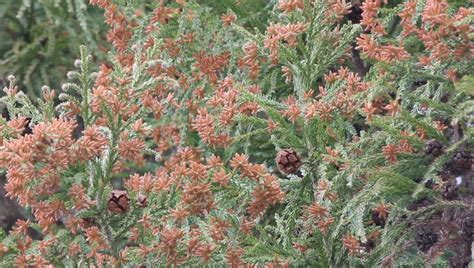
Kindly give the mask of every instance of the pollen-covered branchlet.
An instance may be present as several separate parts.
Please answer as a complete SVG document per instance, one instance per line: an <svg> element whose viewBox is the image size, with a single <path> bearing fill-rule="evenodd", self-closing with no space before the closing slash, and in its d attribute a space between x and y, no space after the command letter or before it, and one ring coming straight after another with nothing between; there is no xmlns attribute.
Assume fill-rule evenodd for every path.
<svg viewBox="0 0 474 268"><path fill-rule="evenodd" d="M189 183L184 186L183 192L182 201L188 212L192 214L199 214L207 212L208 214L214 205L214 200L212 192L210 190L211 184L193 183Z"/></svg>
<svg viewBox="0 0 474 268"><path fill-rule="evenodd" d="M253 42L249 42L244 45L243 48L245 54L242 60L243 65L248 68L250 77L253 79L257 78L260 72L260 63L258 45Z"/></svg>
<svg viewBox="0 0 474 268"><path fill-rule="evenodd" d="M343 237L343 243L344 247L348 250L350 255L354 256L359 254L360 252L361 254L362 247L357 237L351 234L348 234Z"/></svg>
<svg viewBox="0 0 474 268"><path fill-rule="evenodd" d="M244 262L242 261L242 257L241 257L244 253L245 252L244 249L240 248L230 248L227 250L226 257L226 261L229 267L234 268L236 268L244 266Z"/></svg>
<svg viewBox="0 0 474 268"><path fill-rule="evenodd" d="M382 148L382 152L384 156L390 164L393 164L397 162L397 158L399 153L401 152L399 147L395 144L388 144Z"/></svg>
<svg viewBox="0 0 474 268"><path fill-rule="evenodd" d="M293 11L298 9L303 10L304 8L304 1L302 0L279 0L278 6L280 10L281 10L284 12L289 13Z"/></svg>
<svg viewBox="0 0 474 268"><path fill-rule="evenodd" d="M249 206L248 210L251 216L255 217L259 215L264 212L267 207L274 205L283 201L285 197L285 192L282 191L278 182L275 177L268 174L263 175L261 184L256 187L253 191L252 194L253 199Z"/></svg>
<svg viewBox="0 0 474 268"><path fill-rule="evenodd" d="M95 202L92 202L86 194L86 191L83 186L78 184L75 184L71 186L69 190L69 194L74 203L74 209L80 210L84 209L88 209Z"/></svg>
<svg viewBox="0 0 474 268"><path fill-rule="evenodd" d="M390 205L383 202L379 204L374 208L372 210L372 220L374 224L384 227L387 220L391 206L392 205Z"/></svg>
<svg viewBox="0 0 474 268"><path fill-rule="evenodd" d="M130 199L126 191L118 190L113 190L110 194L108 199L107 206L108 210L114 214L118 214L123 213L128 211L130 206Z"/></svg>
<svg viewBox="0 0 474 268"><path fill-rule="evenodd" d="M221 20L224 26L228 26L232 24L236 19L236 16L235 15L231 13L226 13L228 14L225 14L221 16Z"/></svg>
<svg viewBox="0 0 474 268"><path fill-rule="evenodd" d="M307 25L303 23L297 23L285 25L279 24L271 24L267 27L267 31L266 36L264 42L264 47L270 51L270 58L273 64L276 64L278 61L278 52L281 40L284 40L289 47L295 47L297 43L297 36L305 31Z"/></svg>

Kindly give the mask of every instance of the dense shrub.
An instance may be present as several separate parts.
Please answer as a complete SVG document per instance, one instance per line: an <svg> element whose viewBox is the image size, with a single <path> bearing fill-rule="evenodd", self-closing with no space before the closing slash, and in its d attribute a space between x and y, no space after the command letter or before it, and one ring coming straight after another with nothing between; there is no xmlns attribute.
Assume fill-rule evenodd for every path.
<svg viewBox="0 0 474 268"><path fill-rule="evenodd" d="M172 266L207 266L401 267L423 267L426 263L440 267L468 267L473 239L473 197L474 187L472 162L473 112L472 8L442 0L412 1L332 1L318 0L242 1L238 4L192 1L161 1L144 5L125 1L91 0L91 4L103 8L108 29L107 38L113 47L106 63L95 67L84 45L60 95L43 86L42 100L35 105L16 87L13 75L3 99L11 119L3 119L0 164L7 171L7 195L32 211L34 219L20 220L0 245L0 263L4 266ZM29 235L31 229L41 232L42 238L33 240ZM25 127L32 128L31 134L24 134Z"/></svg>

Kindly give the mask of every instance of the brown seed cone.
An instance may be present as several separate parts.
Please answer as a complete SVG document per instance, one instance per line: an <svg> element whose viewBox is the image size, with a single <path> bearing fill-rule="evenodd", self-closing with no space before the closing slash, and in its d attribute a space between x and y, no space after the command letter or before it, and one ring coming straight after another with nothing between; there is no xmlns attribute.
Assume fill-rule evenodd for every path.
<svg viewBox="0 0 474 268"><path fill-rule="evenodd" d="M276 161L278 166L278 168L282 173L287 174L292 174L297 172L300 167L301 167L302 163L299 157L296 152L292 149L286 149L279 151L276 157Z"/></svg>
<svg viewBox="0 0 474 268"><path fill-rule="evenodd" d="M459 193L459 187L457 187L456 180L449 180L444 186L442 190L442 195L445 199L452 200L458 197Z"/></svg>
<svg viewBox="0 0 474 268"><path fill-rule="evenodd" d="M98 226L98 225L95 219L91 217L84 217L86 218L82 218L79 224L80 224L81 228L85 229L90 228L94 226Z"/></svg>
<svg viewBox="0 0 474 268"><path fill-rule="evenodd" d="M410 211L417 211L418 209L426 207L434 204L434 201L428 198L424 197L415 202L408 205L407 208Z"/></svg>
<svg viewBox="0 0 474 268"><path fill-rule="evenodd" d="M439 237L436 228L432 226L420 226L417 230L415 238L415 241L418 248L420 250L423 252L427 252L439 239Z"/></svg>
<svg viewBox="0 0 474 268"><path fill-rule="evenodd" d="M430 155L434 157L436 157L440 156L443 152L443 144L440 142L434 139L430 140L425 144L425 149L424 151L426 155Z"/></svg>
<svg viewBox="0 0 474 268"><path fill-rule="evenodd" d="M108 209L109 211L116 214L121 213L128 211L130 205L129 202L130 200L126 191L118 190L114 190L109 194Z"/></svg>
<svg viewBox="0 0 474 268"><path fill-rule="evenodd" d="M359 1L356 1L359 3L354 3L350 8L350 13L345 16L346 19L350 21L354 24L359 24L362 19L362 15L363 9L362 11L361 5Z"/></svg>
<svg viewBox="0 0 474 268"><path fill-rule="evenodd" d="M461 222L461 229L464 234L465 234L471 241L474 236L474 211L472 211L468 214L464 215Z"/></svg>
<svg viewBox="0 0 474 268"><path fill-rule="evenodd" d="M373 211L371 215L372 221L375 225L380 226L383 228L384 227L386 223L386 219L382 217L380 217L379 213L374 212Z"/></svg>
<svg viewBox="0 0 474 268"><path fill-rule="evenodd" d="M450 163L449 168L456 173L461 173L470 170L472 165L472 158L469 152L460 151L455 154L452 159Z"/></svg>
<svg viewBox="0 0 474 268"><path fill-rule="evenodd" d="M470 267L469 264L471 261L471 243L467 242L465 242L454 248L453 248L449 250L454 251L453 257L449 258L448 267L451 268Z"/></svg>
<svg viewBox="0 0 474 268"><path fill-rule="evenodd" d="M139 194L137 198L137 203L138 207L142 207L143 208L147 206L148 205L147 196L143 194Z"/></svg>

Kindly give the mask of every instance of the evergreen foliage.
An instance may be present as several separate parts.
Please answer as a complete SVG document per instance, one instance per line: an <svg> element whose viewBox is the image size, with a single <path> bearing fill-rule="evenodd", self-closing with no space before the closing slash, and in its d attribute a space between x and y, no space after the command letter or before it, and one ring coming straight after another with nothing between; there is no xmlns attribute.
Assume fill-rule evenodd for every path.
<svg viewBox="0 0 474 268"><path fill-rule="evenodd" d="M7 193L33 212L34 219L19 222L9 234L1 234L0 265L7 267L51 264L57 266L130 266L160 267L172 266L369 267L467 267L471 262L474 229L473 122L474 118L472 18L474 10L464 2L437 0L415 1L336 1L314 0L246 1L163 1L144 3L123 1L91 0L91 4L104 8L109 31L107 37L112 46L107 63L96 67L85 45L80 47L81 58L75 61L56 106L54 91L44 86L41 100L35 106L16 86L15 77L10 77L2 100L11 118L1 120L0 166L7 172ZM43 233L41 241L28 238L28 227ZM24 135L23 130L28 124L33 133ZM287 165L299 170L281 168Z"/></svg>
<svg viewBox="0 0 474 268"><path fill-rule="evenodd" d="M89 5L86 0L69 0L65 1L55 0L24 0L12 1L0 1L0 69L1 87L8 86L7 75L16 74L19 84L33 100L40 95L40 89L44 84L58 89L64 79L70 63L70 58L75 58L79 56L79 44L86 44L98 59L104 60L104 53L100 51L105 49L106 45L104 35L106 29L104 24L101 10Z"/></svg>

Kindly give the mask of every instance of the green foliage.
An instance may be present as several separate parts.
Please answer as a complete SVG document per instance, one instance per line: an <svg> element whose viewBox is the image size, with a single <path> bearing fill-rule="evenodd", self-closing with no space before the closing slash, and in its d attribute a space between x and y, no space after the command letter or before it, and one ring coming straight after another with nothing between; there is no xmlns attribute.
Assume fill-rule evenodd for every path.
<svg viewBox="0 0 474 268"><path fill-rule="evenodd" d="M104 60L104 53L100 51L105 49L105 27L100 10L94 7L89 6L86 0L70 0L66 1L52 0L45 0L37 1L26 0L22 1L1 1L0 6L0 77L4 81L0 85L2 87L7 85L7 76L13 74L17 77L20 85L33 100L40 95L40 88L44 85L48 85L55 89L59 88L70 66L70 59L79 57L79 44L85 44L90 48L99 61Z"/></svg>
<svg viewBox="0 0 474 268"><path fill-rule="evenodd" d="M100 44L95 35L101 31L86 27L97 10L83 7L80 1L10 4L9 9L16 10L27 24L26 14L44 14L55 27L37 30L50 48L51 37L69 27L77 30L68 41L83 37L89 44L79 47L80 59L74 62L76 69L67 75L71 82L64 84L55 111L49 88L43 88L43 99L34 103L15 87L15 79L10 79L2 100L12 120L1 119L2 148L0 162L7 171L10 192L33 210L36 220L29 226L40 231L51 217L51 232L44 231L44 241L55 238L44 257L52 264L73 266L102 265L100 257L117 266L231 266L280 264L284 262L297 267L423 267L426 263L434 267L456 267L456 261L470 257L465 218L472 216L472 187L473 95L472 56L468 50L470 42L459 30L469 29L470 17L454 22L448 19L433 22L429 12L446 12L441 8L431 11L429 6L441 1L419 1L411 13L412 26L399 15L407 1L376 1L375 23L366 29L358 21L351 23L343 7L322 0L301 2L303 8L284 8L284 1L236 1L138 2L117 0L103 4L114 16L107 15L113 49L108 56L108 62L96 74L95 59L88 54ZM11 266L24 256L37 256L41 243L35 240L24 253L14 239L27 238L21 230L0 236L8 251L0 247L0 265ZM82 120L81 135L68 140L63 130L50 130L59 119L71 122ZM24 117L30 118L34 133L26 137L17 129ZM55 201L64 206L60 216L40 214ZM27 195L29 191L47 192L51 173L57 175L56 189L48 194ZM81 31L68 24L63 11L78 16ZM455 16L463 3L452 0L445 17ZM42 40L18 55L32 55L42 50ZM11 57L6 62L30 69L19 56ZM22 149L31 139L36 153L31 157ZM431 39L440 36L446 47L430 46ZM113 196L114 188L125 188L123 200ZM17 80L33 85L20 69L11 69L21 74ZM223 21L222 15L236 14L236 21ZM69 242L80 248L70 257ZM61 66L57 61L45 61L46 66ZM95 147L98 152L77 160ZM406 34L406 26L416 27L417 31ZM285 165L297 166L297 171L286 171ZM259 68L255 75L250 75L251 66ZM86 207L78 208L86 200L90 201Z"/></svg>

